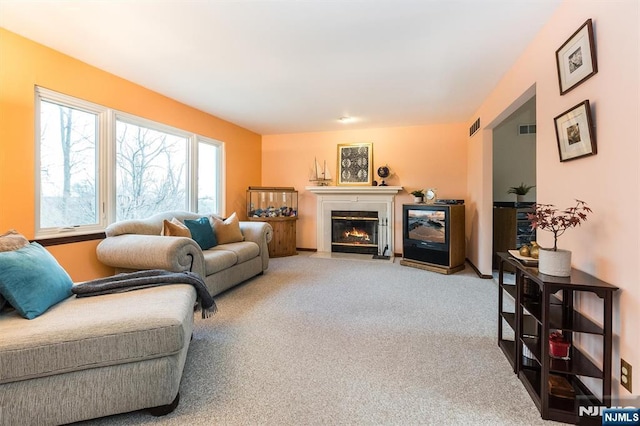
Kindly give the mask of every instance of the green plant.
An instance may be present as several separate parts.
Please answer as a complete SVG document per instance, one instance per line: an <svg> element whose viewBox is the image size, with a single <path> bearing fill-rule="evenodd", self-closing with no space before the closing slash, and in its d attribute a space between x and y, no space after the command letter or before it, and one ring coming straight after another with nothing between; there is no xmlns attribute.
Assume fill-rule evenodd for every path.
<svg viewBox="0 0 640 426"><path fill-rule="evenodd" d="M526 195L529 191L531 189L535 187L535 185L530 186L523 183L522 183L518 186L510 187L507 193L511 194L522 195Z"/></svg>
<svg viewBox="0 0 640 426"><path fill-rule="evenodd" d="M557 240L567 229L578 226L587 219L587 214L592 212L585 202L580 200L576 200L576 205L568 208L563 211L559 211L553 204L535 204L535 213L529 213L528 218L531 222L531 228L546 230L553 233L554 237L554 242L553 251L557 251Z"/></svg>
<svg viewBox="0 0 640 426"><path fill-rule="evenodd" d="M412 195L416 197L424 197L424 191L422 190L415 190L411 192Z"/></svg>

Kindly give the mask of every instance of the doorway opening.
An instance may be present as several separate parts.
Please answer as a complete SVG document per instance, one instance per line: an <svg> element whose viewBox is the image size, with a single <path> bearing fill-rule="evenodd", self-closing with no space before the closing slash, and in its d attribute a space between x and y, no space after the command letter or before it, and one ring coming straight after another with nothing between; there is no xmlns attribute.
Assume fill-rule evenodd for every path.
<svg viewBox="0 0 640 426"><path fill-rule="evenodd" d="M497 269L496 253L511 250L517 250L535 240L535 231L531 229L526 213L532 212L536 199L536 98L534 93L532 97L493 128L493 259L492 263L493 269ZM524 195L513 194L511 188L518 188L515 192L531 187Z"/></svg>

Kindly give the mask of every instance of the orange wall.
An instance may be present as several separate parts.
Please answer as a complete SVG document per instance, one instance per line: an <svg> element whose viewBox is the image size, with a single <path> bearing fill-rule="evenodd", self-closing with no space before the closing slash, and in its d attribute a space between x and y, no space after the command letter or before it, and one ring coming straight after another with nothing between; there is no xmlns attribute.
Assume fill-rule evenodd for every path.
<svg viewBox="0 0 640 426"><path fill-rule="evenodd" d="M13 227L29 238L34 238L35 218L34 85L40 86L215 139L225 143L226 167L226 214L237 211L243 216L245 209L245 191L247 186L261 182L261 136L132 83L0 28L0 232ZM100 264L95 257L96 241L50 247L51 251L76 282L112 273L111 269Z"/></svg>
<svg viewBox="0 0 640 426"><path fill-rule="evenodd" d="M308 179L316 157L321 164L326 160L332 176L336 176L337 144L368 142L373 144L374 174L379 166L388 165L393 174L386 182L390 185L403 186L405 190L396 197L394 252L401 252L402 244L401 208L403 203L412 202L413 198L409 193L413 190L435 187L439 198L464 198L466 191L466 124L445 124L441 125L401 127L274 135L263 136L262 149L262 185L267 186L294 186L299 192L299 218L297 226L297 248L316 249L316 196L304 190L306 186L313 185Z"/></svg>
<svg viewBox="0 0 640 426"><path fill-rule="evenodd" d="M568 207L576 198L587 201L594 211L585 224L579 228L570 230L559 239L559 246L573 252L573 266L619 287L614 309L614 379L619 377L619 357L623 358L637 367L640 363L640 283L640 222L637 215L640 210L640 152L638 142L640 138L640 53L638 31L639 4L636 0L602 1L581 1L569 0L564 2L492 93L469 121L479 116L485 128L476 136L469 139L468 196L477 220L472 232L468 256L483 273L491 273L492 205L491 172L492 128L535 92L537 123L537 202L554 204L561 208ZM589 18L593 20L599 73L564 95L560 97L554 52ZM597 155L562 163L559 161L553 118L586 99L591 103L598 149ZM594 298L580 298L579 308L596 319L600 316L600 302ZM537 237L542 246L552 245L552 235L540 230ZM628 392L618 387L619 396L629 396Z"/></svg>

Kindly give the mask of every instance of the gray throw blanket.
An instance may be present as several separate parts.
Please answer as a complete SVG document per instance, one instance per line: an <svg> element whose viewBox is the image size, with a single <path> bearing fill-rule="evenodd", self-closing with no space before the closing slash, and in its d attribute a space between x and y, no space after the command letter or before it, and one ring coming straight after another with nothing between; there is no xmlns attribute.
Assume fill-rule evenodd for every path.
<svg viewBox="0 0 640 426"><path fill-rule="evenodd" d="M202 318L208 318L216 312L217 308L214 300L201 277L195 273L191 272L173 272L157 269L127 273L123 273L108 277L84 282L73 286L71 290L78 297L85 297L124 292L158 286L177 284L188 284L193 286L196 290L198 303L202 310Z"/></svg>

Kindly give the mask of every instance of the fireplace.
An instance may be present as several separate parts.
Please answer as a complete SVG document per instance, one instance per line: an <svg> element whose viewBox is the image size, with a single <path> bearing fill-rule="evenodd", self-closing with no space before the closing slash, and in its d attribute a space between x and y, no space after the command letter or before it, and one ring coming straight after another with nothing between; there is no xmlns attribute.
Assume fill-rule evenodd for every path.
<svg viewBox="0 0 640 426"><path fill-rule="evenodd" d="M331 251L334 252L368 254L378 254L378 226L379 220L377 211L350 211L336 210L331 212Z"/></svg>
<svg viewBox="0 0 640 426"><path fill-rule="evenodd" d="M332 244L333 225L332 220L335 211L348 212L347 217L354 217L353 211L364 211L377 213L377 223L375 230L371 232L376 240L375 247L367 247L367 253L384 255L385 251L393 260L394 246L394 199L396 194L404 188L398 186L310 186L305 189L317 196L316 217L317 255L330 257L336 246ZM363 248L361 243L359 249Z"/></svg>

